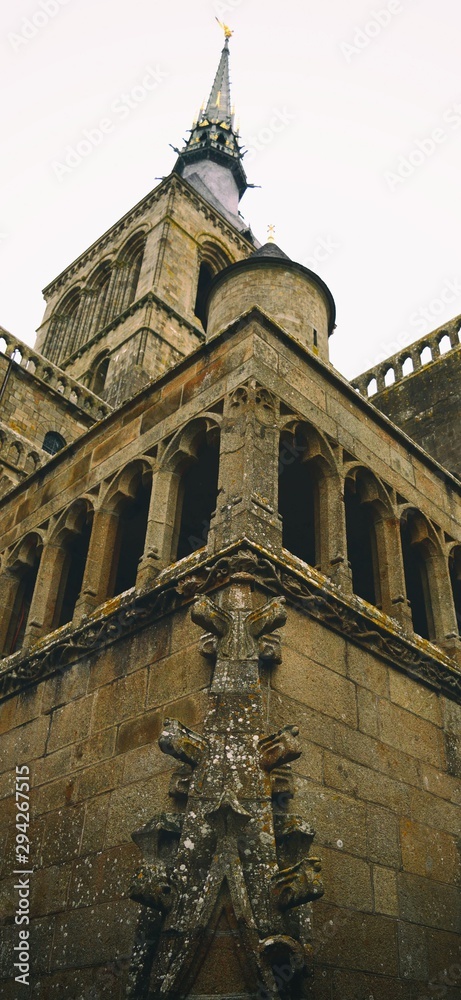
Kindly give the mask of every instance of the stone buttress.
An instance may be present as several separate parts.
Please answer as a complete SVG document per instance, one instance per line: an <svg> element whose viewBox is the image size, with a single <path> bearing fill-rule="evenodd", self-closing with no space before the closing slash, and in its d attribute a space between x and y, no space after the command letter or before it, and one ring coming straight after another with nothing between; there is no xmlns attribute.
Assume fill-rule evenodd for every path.
<svg viewBox="0 0 461 1000"><path fill-rule="evenodd" d="M305 821L287 811L293 793L289 762L299 757L298 729L290 724L271 736L265 734L258 662L280 662L280 639L276 630L287 621L283 599L277 598L253 610L251 577L242 571L233 576L219 606L206 596L196 600L191 619L206 629L201 642L202 654L216 659L203 735L198 735L176 721L168 720L159 741L161 750L178 760L179 767L172 775L170 793L181 811L156 816L132 836L146 860L133 882L131 897L142 904L133 955L128 993L131 1000L201 996L210 991L201 985L202 971L212 956L216 995L299 999L308 995L311 968L311 902L323 895L319 860L308 855L315 833ZM234 961L222 960L223 948L230 948Z"/></svg>

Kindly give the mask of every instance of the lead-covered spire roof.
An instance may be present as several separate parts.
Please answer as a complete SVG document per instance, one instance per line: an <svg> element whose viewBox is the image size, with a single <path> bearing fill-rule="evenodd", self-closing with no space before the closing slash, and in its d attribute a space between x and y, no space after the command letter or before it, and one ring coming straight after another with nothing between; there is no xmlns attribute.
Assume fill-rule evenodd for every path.
<svg viewBox="0 0 461 1000"><path fill-rule="evenodd" d="M215 123L224 123L231 129L233 125L233 118L231 105L230 90L229 49L229 36L226 36L219 63L206 107L203 113L203 118Z"/></svg>
<svg viewBox="0 0 461 1000"><path fill-rule="evenodd" d="M235 128L230 89L229 50L229 42L232 32L227 26L220 23L224 31L225 39L218 66L206 106L201 108L197 119L194 123L184 147L179 153L174 170L182 176L187 176L191 165L211 161L227 168L231 171L238 189L238 197L241 198L248 186L243 164L238 132Z"/></svg>

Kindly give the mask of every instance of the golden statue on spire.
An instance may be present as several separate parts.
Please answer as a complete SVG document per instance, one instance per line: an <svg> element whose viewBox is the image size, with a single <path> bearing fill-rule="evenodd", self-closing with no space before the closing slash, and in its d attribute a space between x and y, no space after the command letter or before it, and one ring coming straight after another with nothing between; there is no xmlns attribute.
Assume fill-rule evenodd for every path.
<svg viewBox="0 0 461 1000"><path fill-rule="evenodd" d="M224 32L225 38L227 40L232 36L234 32L233 31L230 27L219 20L217 16L216 17L217 22Z"/></svg>

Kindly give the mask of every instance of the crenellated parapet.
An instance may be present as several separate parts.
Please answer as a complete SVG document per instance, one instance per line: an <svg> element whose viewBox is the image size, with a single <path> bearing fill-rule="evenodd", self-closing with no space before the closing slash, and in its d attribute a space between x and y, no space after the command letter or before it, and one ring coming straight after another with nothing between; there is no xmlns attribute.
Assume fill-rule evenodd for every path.
<svg viewBox="0 0 461 1000"><path fill-rule="evenodd" d="M352 386L365 397L370 397L380 393L425 367L437 361L445 355L459 347L460 341L461 316L458 316L449 323L409 345L352 380Z"/></svg>
<svg viewBox="0 0 461 1000"><path fill-rule="evenodd" d="M112 407L80 383L65 373L46 358L0 326L0 353L9 358L13 366L45 384L47 388L60 395L67 403L88 415L94 421L98 421L111 412Z"/></svg>

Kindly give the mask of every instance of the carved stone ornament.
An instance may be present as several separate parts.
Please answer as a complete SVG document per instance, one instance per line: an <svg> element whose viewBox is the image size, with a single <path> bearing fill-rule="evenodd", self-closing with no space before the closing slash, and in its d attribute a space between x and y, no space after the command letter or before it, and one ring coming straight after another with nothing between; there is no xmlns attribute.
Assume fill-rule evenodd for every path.
<svg viewBox="0 0 461 1000"><path fill-rule="evenodd" d="M227 582L233 573L243 571L268 592L284 596L303 613L367 650L371 651L410 676L461 703L461 671L447 653L416 636L407 634L397 622L343 593L306 566L301 573L284 558L279 558L245 540L211 557L207 555L183 560L179 571L176 565L163 571L154 587L143 593L130 592L100 609L76 627L71 623L46 637L29 650L18 652L6 658L0 668L0 701L64 670L83 657L98 654L110 645L158 622L165 615L186 604L199 594L208 593ZM277 637L270 633L261 637L260 656L269 660L279 655ZM201 650L207 655L216 655L216 637L209 633Z"/></svg>
<svg viewBox="0 0 461 1000"><path fill-rule="evenodd" d="M311 903L323 895L319 859L309 855L315 831L302 819L286 810L293 795L289 762L300 757L297 726L289 725L273 735L265 735L259 669L261 654L267 658L269 646L279 656L276 630L286 622L284 599L276 598L253 610L251 579L246 572L234 573L219 606L206 596L196 599L191 618L207 631L202 640L203 652L217 656L202 736L194 733L178 722L168 720L159 741L160 749L180 762L171 779L170 794L185 811L157 816L132 836L146 859L133 882L131 897L142 904L133 953L128 992L129 1000L177 1000L203 992L197 983L210 952L216 965L217 996L235 994L235 982L228 984L222 927L224 917L234 952L240 954L241 978L239 995L303 1000L312 971Z"/></svg>

